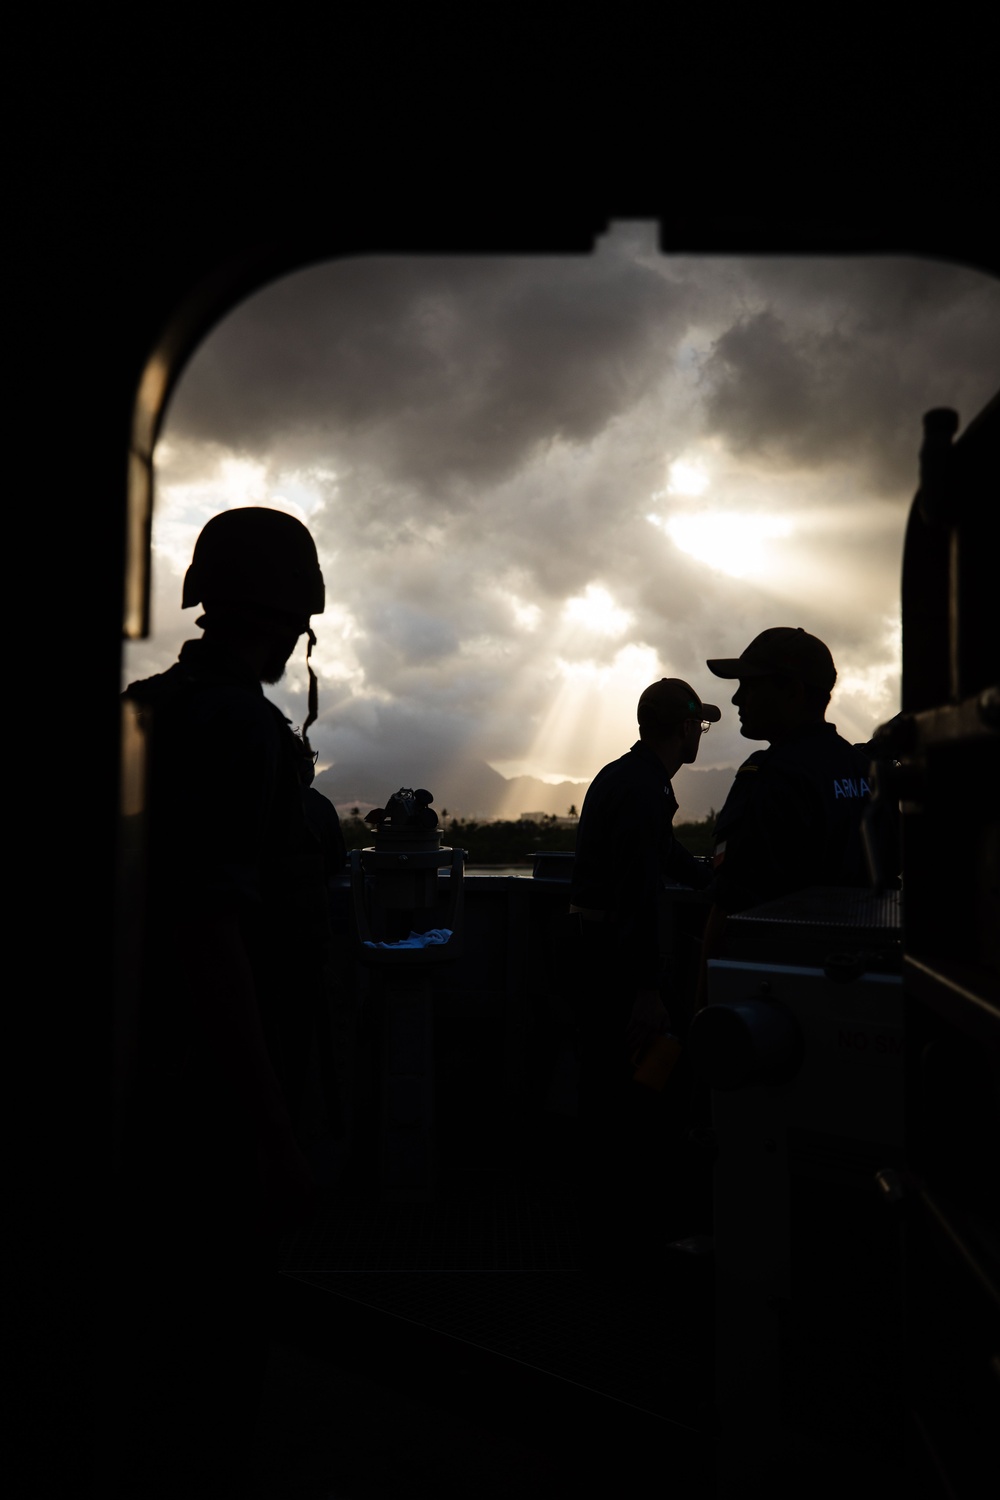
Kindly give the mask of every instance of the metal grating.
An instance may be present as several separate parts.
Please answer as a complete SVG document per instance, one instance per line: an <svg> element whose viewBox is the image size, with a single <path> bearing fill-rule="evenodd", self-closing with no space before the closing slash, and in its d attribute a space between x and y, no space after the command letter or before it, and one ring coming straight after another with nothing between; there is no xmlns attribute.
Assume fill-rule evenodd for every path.
<svg viewBox="0 0 1000 1500"><path fill-rule="evenodd" d="M889 891L880 893L860 888L811 888L732 915L729 920L734 923L774 923L815 926L834 929L867 930L875 929L901 934L902 924L901 891Z"/></svg>
<svg viewBox="0 0 1000 1500"><path fill-rule="evenodd" d="M785 965L827 966L848 962L869 969L898 971L901 964L902 940L901 892L895 891L880 893L865 889L839 888L812 888L732 915L726 923L725 957Z"/></svg>

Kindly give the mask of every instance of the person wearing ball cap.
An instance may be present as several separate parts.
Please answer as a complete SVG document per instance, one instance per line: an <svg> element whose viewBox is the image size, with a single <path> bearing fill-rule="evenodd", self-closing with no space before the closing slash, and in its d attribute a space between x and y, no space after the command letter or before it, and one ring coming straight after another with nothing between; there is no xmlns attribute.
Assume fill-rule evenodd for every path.
<svg viewBox="0 0 1000 1500"><path fill-rule="evenodd" d="M722 717L719 708L703 701L687 682L666 678L650 685L637 700L638 740L625 755L599 770L586 793L578 828L570 897L570 933L578 968L573 993L581 1045L579 1110L589 1171L582 1211L591 1222L587 1238L589 1251L601 1265L622 1254L630 1266L649 1236L640 1226L643 1174L661 1170L659 1132L638 1116L633 1058L657 1036L672 1031L672 1018L664 1002L665 967L669 956L661 946L659 895L664 880L701 888L711 876L711 864L696 859L673 836L672 825L678 806L670 780L682 766L696 761L702 734Z"/></svg>
<svg viewBox="0 0 1000 1500"><path fill-rule="evenodd" d="M673 837L671 826L678 807L670 779L682 765L695 762L702 734L722 717L717 706L703 703L687 682L665 678L645 689L637 702L640 737L627 754L598 771L586 794L578 827L571 893L571 910L603 924L602 931L613 931L623 988L630 996L631 1013L623 1025L622 1045L632 1051L646 1044L669 1021L659 994L663 956L658 946L656 910L658 883L665 876L693 884L702 880L703 869Z"/></svg>
<svg viewBox="0 0 1000 1500"><path fill-rule="evenodd" d="M762 632L736 657L708 659L707 666L717 677L738 682L733 698L744 738L768 741L770 748L755 750L739 768L714 830L715 911L710 919L706 946L718 946L722 917L812 886L867 886L869 879L862 841L862 819L871 794L868 757L843 738L824 716L838 675L828 646L800 627L773 627Z"/></svg>

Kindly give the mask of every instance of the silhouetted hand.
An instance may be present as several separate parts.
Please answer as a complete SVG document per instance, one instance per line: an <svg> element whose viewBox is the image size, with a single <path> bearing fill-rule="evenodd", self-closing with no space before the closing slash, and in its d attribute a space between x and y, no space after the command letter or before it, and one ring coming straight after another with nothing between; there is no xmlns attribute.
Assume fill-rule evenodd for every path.
<svg viewBox="0 0 1000 1500"><path fill-rule="evenodd" d="M655 1036L668 1033L671 1026L670 1017L657 990L639 990L637 994L626 1031L625 1038L629 1057L633 1058L637 1052L644 1050Z"/></svg>

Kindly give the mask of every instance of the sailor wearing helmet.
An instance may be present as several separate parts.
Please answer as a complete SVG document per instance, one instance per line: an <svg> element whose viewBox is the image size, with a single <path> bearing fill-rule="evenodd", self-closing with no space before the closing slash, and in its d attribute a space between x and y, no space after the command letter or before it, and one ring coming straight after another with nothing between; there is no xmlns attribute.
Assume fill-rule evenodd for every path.
<svg viewBox="0 0 1000 1500"><path fill-rule="evenodd" d="M129 1421L141 1469L134 1493L144 1491L152 1453L171 1467L167 1480L187 1488L193 1473L214 1494L235 1483L248 1446L267 1348L266 1300L281 1231L303 1220L317 1187L297 1138L296 1123L320 994L327 980L328 916L322 851L303 808L302 743L260 685L278 682L301 635L315 643L309 619L324 610L324 585L312 536L293 516L258 506L219 513L201 531L183 586L183 608L201 607L202 639L187 641L171 669L125 690L148 740L146 919L136 1063L128 1102L128 1215L136 1237L135 1326L141 1333L126 1365L147 1406ZM309 716L304 731L316 716L316 680L310 664Z"/></svg>

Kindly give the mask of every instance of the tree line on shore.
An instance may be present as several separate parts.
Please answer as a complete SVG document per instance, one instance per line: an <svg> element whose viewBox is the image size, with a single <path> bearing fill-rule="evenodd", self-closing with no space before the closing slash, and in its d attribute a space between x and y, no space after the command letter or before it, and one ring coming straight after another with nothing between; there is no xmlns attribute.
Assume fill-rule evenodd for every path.
<svg viewBox="0 0 1000 1500"><path fill-rule="evenodd" d="M544 852L574 852L576 842L576 825L549 816L538 820L480 820L451 817L444 810L439 818L443 844L466 850L467 863L479 865L523 865L529 869L536 854ZM714 850L713 834L717 815L714 810L702 821L677 824L674 828L675 837L695 856L709 856ZM370 847L374 842L374 828L362 820L359 811L340 818L348 850ZM569 809L569 816L575 816L575 809Z"/></svg>

